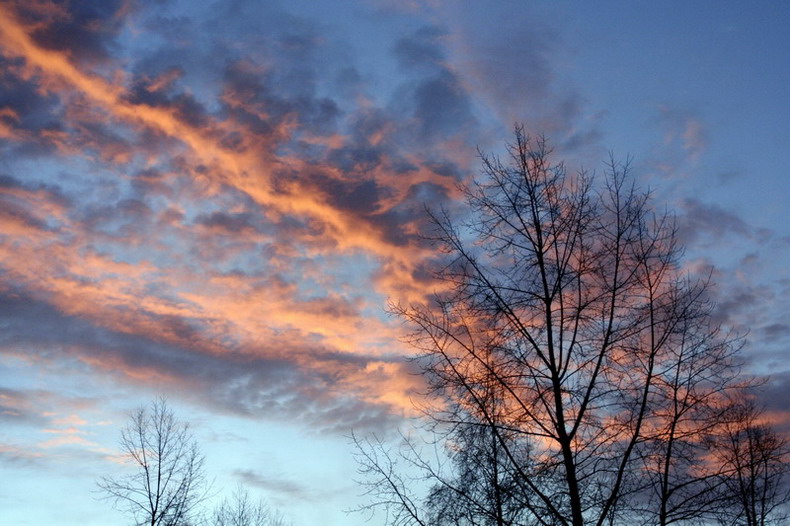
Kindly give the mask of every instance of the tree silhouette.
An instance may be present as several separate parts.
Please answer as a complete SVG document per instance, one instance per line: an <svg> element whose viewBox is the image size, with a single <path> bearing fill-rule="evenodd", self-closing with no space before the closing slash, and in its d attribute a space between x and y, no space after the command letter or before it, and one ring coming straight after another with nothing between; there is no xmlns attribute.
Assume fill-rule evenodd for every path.
<svg viewBox="0 0 790 526"><path fill-rule="evenodd" d="M718 444L713 444L713 451L727 474L722 480L722 495L719 522L726 526L765 526L786 524L789 517L787 506L790 501L790 465L788 461L790 446L787 441L768 425L750 399L732 408L729 420L720 436Z"/></svg>
<svg viewBox="0 0 790 526"><path fill-rule="evenodd" d="M209 526L287 526L285 520L277 513L273 511L261 500L253 503L247 490L240 486L234 492L232 498L223 500L214 510L209 521Z"/></svg>
<svg viewBox="0 0 790 526"><path fill-rule="evenodd" d="M391 310L414 329L408 341L420 352L418 361L430 387L426 411L432 436L443 445L450 464L436 466L423 459L413 441L402 452L385 454L360 442L361 468L376 506L383 506L402 524L504 525L668 524L712 518L720 466L705 462L704 440L724 424L727 405L741 387L735 356L740 343L711 322L712 305L706 300L709 281L691 277L681 268L681 251L673 215L652 209L648 192L640 192L630 178L628 165L610 161L602 181L586 171L569 175L562 163L555 163L544 138L530 139L519 126L509 150L509 163L482 154L483 176L464 189L469 212L466 221L456 221L444 210L431 212L433 239L447 257L436 275L448 286L427 305L394 305ZM393 466L398 459L407 461L432 487L426 499L417 499Z"/></svg>
<svg viewBox="0 0 790 526"><path fill-rule="evenodd" d="M138 526L185 526L189 524L197 506L206 496L205 480L203 467L204 459L190 431L188 424L179 421L168 407L165 399L159 398L147 407L140 407L132 414L128 426L122 430L120 444L132 472L121 477L103 477L98 484L106 496L120 509L129 513Z"/></svg>

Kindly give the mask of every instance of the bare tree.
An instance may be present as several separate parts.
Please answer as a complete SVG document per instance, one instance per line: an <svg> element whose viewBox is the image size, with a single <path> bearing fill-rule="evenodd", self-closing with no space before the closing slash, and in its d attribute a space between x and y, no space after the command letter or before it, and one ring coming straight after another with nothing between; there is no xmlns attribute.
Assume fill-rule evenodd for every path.
<svg viewBox="0 0 790 526"><path fill-rule="evenodd" d="M726 473L722 483L723 496L718 521L725 526L765 526L786 524L790 516L790 465L788 461L790 454L790 444L765 422L750 399L732 409L730 419L713 450Z"/></svg>
<svg viewBox="0 0 790 526"><path fill-rule="evenodd" d="M752 382L746 380L735 382L740 373L733 355L738 349L728 338L716 338L717 332L706 325L707 311L701 311L702 316L689 316L683 320L677 338L670 351L675 356L667 362L667 368L656 377L655 384L659 395L648 421L643 440L637 450L642 464L641 483L644 487L636 509L629 510L643 516L647 524L667 525L677 523L689 524L710 522L722 505L719 488L728 475L728 468L721 463L709 461L709 449L716 436L728 425L733 409L730 397L733 393L742 394Z"/></svg>
<svg viewBox="0 0 790 526"><path fill-rule="evenodd" d="M722 421L716 407L736 385L732 358L737 345L710 322L711 305L705 300L709 281L689 277L679 265L681 255L673 215L651 209L649 193L639 191L629 179L629 166L611 160L603 182L585 172L569 175L562 164L554 164L544 139L531 140L517 127L508 164L482 154L483 177L464 189L470 212L467 222L454 221L447 212L432 213L435 240L449 258L437 275L449 285L450 292L437 295L432 305L395 305L392 310L415 329L409 342L421 351L419 360L430 386L429 397L438 402L426 410L457 469L447 477L418 460L411 459L435 485L424 503L401 491L409 489L368 450L366 469L385 496L379 500L391 509L401 508L401 523L417 523L458 524L529 524L573 526L615 524L627 513L639 512L639 519L667 524L695 519L707 511L704 488L710 474L690 468L700 459L696 441ZM658 483L654 498L645 496Z"/></svg>
<svg viewBox="0 0 790 526"><path fill-rule="evenodd" d="M277 513L273 511L261 500L254 502L250 499L248 491L240 486L234 491L232 499L224 499L214 511L210 520L210 526L286 526L285 520Z"/></svg>
<svg viewBox="0 0 790 526"><path fill-rule="evenodd" d="M464 426L457 429L446 449L452 468L449 476L440 477L434 476L434 484L427 499L426 508L430 524L500 525L525 524L529 516L525 516L526 508L522 500L524 494L513 474L510 463L496 435L489 426ZM515 451L518 444L511 443L510 448Z"/></svg>
<svg viewBox="0 0 790 526"><path fill-rule="evenodd" d="M104 477L98 484L106 496L113 501L117 508L130 513L137 526L184 526L190 523L195 507L206 497L206 489L203 465L204 459L187 423L180 422L169 408L165 399L159 398L147 407L140 407L132 414L130 423L122 430L120 444L132 471L127 475L116 477Z"/></svg>
<svg viewBox="0 0 790 526"><path fill-rule="evenodd" d="M377 437L361 439L352 433L351 437L356 447L357 472L363 477L357 481L364 489L364 494L370 498L370 503L350 511L373 513L377 508L383 508L385 515L385 523L394 526L403 526L415 524L421 526L426 526L427 522L422 519L421 504L413 495L411 484L415 481L408 475L404 474L399 461L405 462L408 467L417 467L428 466L427 473L433 473L428 463L423 462L419 455L411 455L402 451L394 451ZM411 443L404 441L404 446Z"/></svg>
<svg viewBox="0 0 790 526"><path fill-rule="evenodd" d="M381 442L374 444L357 440L358 460L369 495L379 497L368 510L384 504L393 520L391 524L472 525L498 525L525 524L528 517L527 509L522 502L524 492L510 466L510 460L500 444L501 439L507 440L511 450L525 460L529 458L529 451L518 449L525 444L515 443L513 434L504 429L495 434L490 427L466 419L463 425L456 424L445 430L433 425L429 431L445 439L432 438L420 448L418 437L404 437L399 449L385 449ZM432 485L423 505L411 496L412 488L424 485L426 481ZM407 470L399 470L398 463L406 466ZM432 450L433 454L423 454L424 449ZM435 450L443 444L443 451Z"/></svg>

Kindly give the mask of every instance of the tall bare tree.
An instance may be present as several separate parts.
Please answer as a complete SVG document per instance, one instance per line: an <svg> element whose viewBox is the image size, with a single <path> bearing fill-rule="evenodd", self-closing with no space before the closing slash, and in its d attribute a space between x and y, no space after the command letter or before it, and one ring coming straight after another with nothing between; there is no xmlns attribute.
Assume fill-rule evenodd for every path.
<svg viewBox="0 0 790 526"><path fill-rule="evenodd" d="M639 191L629 177L629 166L611 161L602 181L583 171L569 176L562 163L554 163L544 139L531 140L517 127L508 162L482 155L483 176L464 189L470 214L465 222L454 221L446 212L433 212L434 240L448 256L437 276L448 284L450 292L437 295L432 305L396 305L392 310L414 328L410 343L421 351L419 360L431 388L429 395L438 403L427 411L457 468L445 476L407 455L434 485L427 502L417 506L413 497L391 492L380 502L391 509L407 509L403 523L464 524L529 524L573 526L656 521L666 524L699 518L708 511L704 489L711 474L690 467L700 459L699 439L722 421L719 405L727 400L727 391L737 388L733 358L737 345L710 322L711 305L705 300L709 281L689 277L680 265L681 251L672 214L654 211L648 193ZM361 469L373 477L370 483L386 490L388 481L399 481L387 467L390 457L381 459L367 451ZM465 477L469 468L480 477Z"/></svg>
<svg viewBox="0 0 790 526"><path fill-rule="evenodd" d="M206 496L204 469L204 458L187 424L178 420L164 399L159 398L147 407L140 407L132 414L129 424L122 430L120 444L131 470L129 474L118 477L105 477L98 483L106 496L120 509L129 513L137 526L185 526L190 523L195 508Z"/></svg>

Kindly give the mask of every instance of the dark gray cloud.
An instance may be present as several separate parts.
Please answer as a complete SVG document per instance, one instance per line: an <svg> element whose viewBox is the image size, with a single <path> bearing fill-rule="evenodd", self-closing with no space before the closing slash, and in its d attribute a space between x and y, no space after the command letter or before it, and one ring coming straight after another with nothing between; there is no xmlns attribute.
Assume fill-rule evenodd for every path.
<svg viewBox="0 0 790 526"><path fill-rule="evenodd" d="M777 342L782 340L786 340L790 338L790 324L786 323L773 323L762 328L761 329L763 338L771 342Z"/></svg>
<svg viewBox="0 0 790 526"><path fill-rule="evenodd" d="M788 412L788 405L787 401L790 400L790 371L781 371L770 375L765 378L766 382L756 390L759 405L774 416L781 415L785 415L785 419L779 423L779 428L783 433L790 434L790 418L787 418Z"/></svg>
<svg viewBox="0 0 790 526"><path fill-rule="evenodd" d="M232 234L243 232L248 232L257 230L254 224L252 213L236 213L214 212L210 214L201 214L196 217L195 222L200 225L227 233Z"/></svg>
<svg viewBox="0 0 790 526"><path fill-rule="evenodd" d="M265 475L256 471L250 470L236 470L233 474L242 484L259 488L270 494L274 495L278 498L286 499L292 501L303 501L308 502L320 499L321 495L316 495L314 491L307 486L287 478L275 477L268 473Z"/></svg>
<svg viewBox="0 0 790 526"><path fill-rule="evenodd" d="M183 123L196 129L229 151L246 152L253 146L262 159L273 153L293 152L316 165L328 162L346 175L342 180L319 169L304 174L276 168L275 188L300 179L303 191L323 194L331 204L381 228L383 236L401 246L414 239L408 223L421 213L422 198L444 198L446 192L437 186L419 182L407 195L408 202L396 210L378 211L380 200L392 197L392 190L370 178L370 170L408 173L420 168L401 156L417 144L431 164L447 167L452 164L441 151L432 151L433 144L464 134L474 123L468 96L456 75L441 61L445 55L441 30L426 26L395 45L395 56L415 78L404 84L393 107L344 110L343 95L333 98L321 93L341 79L354 85L353 97L362 84L354 66L329 55L337 49L313 22L289 15L275 6L264 7L248 2L233 2L215 23L226 25L238 39L232 50L223 38L209 39L194 23L144 11L137 17L163 39L161 45L148 48L131 57L133 74L126 102L170 110ZM80 220L93 232L118 236L150 228L150 218L141 213L135 217L119 202L136 198L153 213L158 209L151 201L157 196L175 196L179 190L170 179L150 176L164 171L201 173L201 166L178 166L178 158L167 151L179 148L176 142L147 129L123 138L93 114L69 120L76 125L64 131L74 147L93 152L99 157L137 150L162 158L158 165L140 170L129 164L133 195L122 196L116 206L97 201ZM195 223L239 233L249 222L250 217L200 214ZM341 130L348 138L340 147L314 146L301 137L331 134ZM298 228L315 229L315 239L322 238L320 225L299 223ZM461 179L462 169L441 169ZM225 131L223 123L242 126L241 130ZM202 93L191 92L189 87L200 81ZM378 132L386 137L373 144L369 141ZM283 217L281 227L288 231L290 218ZM286 121L292 131L286 136L283 131Z"/></svg>
<svg viewBox="0 0 790 526"><path fill-rule="evenodd" d="M105 61L111 56L114 40L122 26L122 10L134 4L123 0L78 0L59 2L53 2L51 6L44 2L29 2L22 0L6 2L15 9L18 17L26 23L36 25L36 30L31 34L37 44L47 49L67 52L73 58L80 61L95 62ZM61 12L57 7L64 8Z"/></svg>
<svg viewBox="0 0 790 526"><path fill-rule="evenodd" d="M118 239L132 238L147 231L153 226L152 221L154 217L152 208L143 200L131 197L121 197L119 200L109 205L97 203L93 204L85 203L82 209L74 211L73 216L86 231L98 236L107 236Z"/></svg>
<svg viewBox="0 0 790 526"><path fill-rule="evenodd" d="M555 78L555 69L552 64L557 52L559 39L557 34L540 25L539 21L534 18L528 20L523 16L514 16L497 27L477 28L473 26L466 29L464 35L468 40L467 54L462 59L468 61L469 70L475 72L475 78L492 96L514 109L524 111L537 103L550 97L550 90Z"/></svg>
<svg viewBox="0 0 790 526"><path fill-rule="evenodd" d="M425 26L420 28L408 37L398 40L395 45L394 52L400 66L406 69L412 69L421 70L426 68L430 71L436 68L442 68L446 58L446 53L440 40L447 35L446 31L436 26Z"/></svg>
<svg viewBox="0 0 790 526"><path fill-rule="evenodd" d="M4 157L10 160L17 156L30 157L52 153L57 149L53 137L63 131L63 110L56 95L51 93L43 94L38 90L35 80L22 78L19 71L21 60L11 59L0 55L0 107L3 111L0 115L0 120L5 127L13 132L13 140L0 137L0 152L4 151Z"/></svg>
<svg viewBox="0 0 790 526"><path fill-rule="evenodd" d="M310 181L330 196L334 205L343 210L350 211L362 215L368 215L376 210L380 196L390 194L389 189L381 187L375 180L365 179L354 181L341 181L336 179L317 176Z"/></svg>
<svg viewBox="0 0 790 526"><path fill-rule="evenodd" d="M224 70L222 91L225 103L223 109L225 115L247 126L248 131L258 136L276 138L273 134L278 131L278 127L286 119L295 119L299 127L313 135L329 134L336 130L342 114L339 104L332 98L315 94L314 90L304 90L300 93L290 92L278 77L278 66L265 72L263 67L247 59L228 63Z"/></svg>
<svg viewBox="0 0 790 526"><path fill-rule="evenodd" d="M47 230L48 226L46 222L36 216L24 205L6 196L0 194L0 218L4 217L15 222L21 223L37 230Z"/></svg>
<svg viewBox="0 0 790 526"><path fill-rule="evenodd" d="M168 94L162 91L147 90L144 86L135 86L128 96L128 101L133 104L143 104L154 107L165 107L172 111L175 116L181 121L192 127L199 128L205 128L210 122L208 113L203 105L193 94L184 92L176 92L172 94Z"/></svg>
<svg viewBox="0 0 790 526"><path fill-rule="evenodd" d="M446 53L442 39L445 33L443 29L436 26L427 26L419 29L409 36L399 40L394 47L394 53L401 67L412 75L413 79L401 87L396 99L392 105L394 112L409 115L416 123L416 130L412 129L411 133L416 132L420 140L430 139L435 141L456 136L466 136L469 128L477 124L471 109L470 98L457 75L446 62Z"/></svg>
<svg viewBox="0 0 790 526"><path fill-rule="evenodd" d="M735 214L715 204L705 203L695 198L686 198L681 203L679 208L680 216L678 222L680 239L684 244L689 245L702 241L720 240L724 237L734 235L748 237L752 236L752 228L741 218Z"/></svg>
<svg viewBox="0 0 790 526"><path fill-rule="evenodd" d="M414 89L414 117L420 121L420 127L423 136L438 137L456 134L465 131L476 122L472 115L469 97L462 85L459 78L454 73L445 70L433 77L423 81Z"/></svg>
<svg viewBox="0 0 790 526"><path fill-rule="evenodd" d="M42 90L34 78L29 78L24 74L19 61L0 57L0 120L3 126L11 132L7 139L0 139L0 152L5 151L4 157L17 162L20 158L40 157L57 154L65 150L79 151L100 161L110 162L131 154L132 145L122 135L103 109L87 102L83 96L69 89L53 90Z"/></svg>

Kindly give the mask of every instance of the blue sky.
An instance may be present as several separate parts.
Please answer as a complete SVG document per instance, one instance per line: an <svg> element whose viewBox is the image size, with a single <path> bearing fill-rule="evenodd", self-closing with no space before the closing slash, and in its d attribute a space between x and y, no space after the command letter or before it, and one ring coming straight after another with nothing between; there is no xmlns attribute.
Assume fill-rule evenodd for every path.
<svg viewBox="0 0 790 526"><path fill-rule="evenodd" d="M349 432L395 437L398 428L407 428L421 384L410 367L400 325L384 313L387 301L419 301L433 286L426 271L432 252L419 238L424 203L456 207L458 184L479 173L477 150L500 152L518 121L534 134L545 134L569 167L603 171L608 154L633 159L633 173L641 187L653 189L656 205L676 211L691 271L714 267L716 320L749 336L743 354L752 373L772 374L762 393L772 419L788 426L790 274L789 152L790 8L781 3L701 2L463 2L459 1L219 2L90 0L67 2L0 1L0 372L0 470L11 483L0 488L0 519L7 524L98 525L125 520L96 494L95 479L119 470L117 439L130 411L162 394L194 430L206 454L218 497L242 483L297 524L364 524L366 515L344 513L361 504Z"/></svg>

